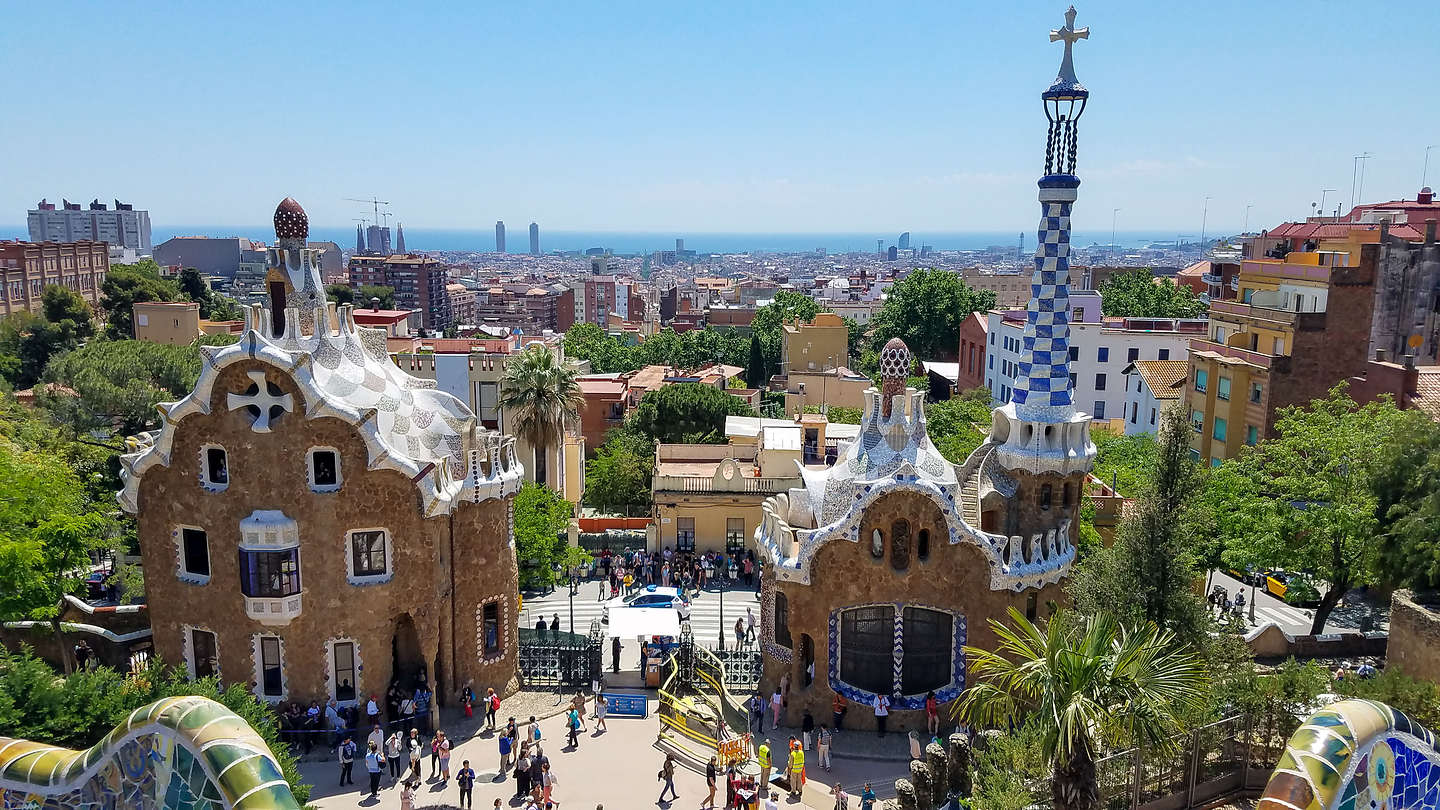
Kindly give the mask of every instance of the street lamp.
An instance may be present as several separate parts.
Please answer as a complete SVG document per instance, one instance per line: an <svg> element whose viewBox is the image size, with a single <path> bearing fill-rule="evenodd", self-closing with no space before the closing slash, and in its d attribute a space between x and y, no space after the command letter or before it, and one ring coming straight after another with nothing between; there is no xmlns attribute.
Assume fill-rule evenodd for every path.
<svg viewBox="0 0 1440 810"><path fill-rule="evenodd" d="M1256 623L1255 612L1255 605L1257 597L1256 584L1256 580L1252 574L1251 582L1252 594L1249 606L1249 625L1253 627Z"/></svg>
<svg viewBox="0 0 1440 810"><path fill-rule="evenodd" d="M726 627L724 617L724 585L725 581L722 578L719 599L719 616L720 624L718 636L718 649L723 652L725 648L725 635Z"/></svg>
<svg viewBox="0 0 1440 810"><path fill-rule="evenodd" d="M1248 233L1248 220L1251 208L1253 207L1253 204L1247 204L1245 207L1245 211L1244 226L1241 233Z"/></svg>
<svg viewBox="0 0 1440 810"><path fill-rule="evenodd" d="M1207 195L1204 199L1204 205L1202 213L1202 228L1200 236L1200 245L1203 251L1205 245L1206 227L1208 220L1208 202L1213 198Z"/></svg>

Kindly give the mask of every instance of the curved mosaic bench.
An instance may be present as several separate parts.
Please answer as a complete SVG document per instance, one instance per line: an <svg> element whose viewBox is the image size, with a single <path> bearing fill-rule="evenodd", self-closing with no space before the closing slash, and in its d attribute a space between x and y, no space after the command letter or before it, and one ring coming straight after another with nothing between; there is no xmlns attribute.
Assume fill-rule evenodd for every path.
<svg viewBox="0 0 1440 810"><path fill-rule="evenodd" d="M1339 701L1316 712L1292 735L1256 809L1261 810L1433 810L1440 806L1440 756L1436 753L1433 734L1401 712L1379 702L1355 699Z"/></svg>
<svg viewBox="0 0 1440 810"><path fill-rule="evenodd" d="M161 700L133 711L125 721L90 749L78 751L25 740L0 737L0 808L100 810L127 808L153 810L300 810L279 766L264 740L244 720L220 704L206 698L187 696Z"/></svg>

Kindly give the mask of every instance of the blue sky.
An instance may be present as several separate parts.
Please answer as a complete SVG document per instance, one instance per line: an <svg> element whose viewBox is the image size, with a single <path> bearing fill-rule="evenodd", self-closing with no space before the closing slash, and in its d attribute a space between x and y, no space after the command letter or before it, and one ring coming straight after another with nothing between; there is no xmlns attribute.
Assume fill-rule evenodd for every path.
<svg viewBox="0 0 1440 810"><path fill-rule="evenodd" d="M11 4L4 14L0 92L8 101L0 175L0 223L18 223L40 197L132 200L163 224L263 224L281 196L295 195L319 224L346 225L365 209L341 198L379 195L412 228L488 228L501 218L517 231L533 219L555 230L740 231L958 231L1033 228L1045 126L1038 95L1055 75L1062 49L1046 33L1063 22L1064 2L813 2L373 3L169 3ZM1116 206L1120 230L1165 229L1197 235L1207 194L1210 232L1240 230L1247 202L1253 228L1306 214L1326 187L1329 201L1349 202L1353 154L1369 150L1365 197L1414 196L1426 144L1440 144L1440 106L1420 104L1440 38L1440 14L1393 15L1350 4L1267 2L1083 2L1076 25L1090 25L1093 38L1076 46L1077 73L1094 95L1080 128L1078 229L1107 230ZM1430 184L1440 186L1440 148L1431 152Z"/></svg>

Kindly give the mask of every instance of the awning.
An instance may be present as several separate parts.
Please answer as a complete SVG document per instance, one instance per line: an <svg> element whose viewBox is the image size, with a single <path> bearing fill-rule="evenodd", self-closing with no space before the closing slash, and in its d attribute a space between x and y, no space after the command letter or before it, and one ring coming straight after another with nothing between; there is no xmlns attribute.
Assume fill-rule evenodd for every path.
<svg viewBox="0 0 1440 810"><path fill-rule="evenodd" d="M670 636L678 639L680 632L679 613L673 608L614 608L609 611L607 637L612 638L631 639L654 636Z"/></svg>

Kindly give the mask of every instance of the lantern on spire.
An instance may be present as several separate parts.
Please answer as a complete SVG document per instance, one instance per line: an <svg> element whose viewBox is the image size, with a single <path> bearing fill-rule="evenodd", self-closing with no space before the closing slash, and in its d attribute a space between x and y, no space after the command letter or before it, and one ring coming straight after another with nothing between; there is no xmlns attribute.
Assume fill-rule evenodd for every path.
<svg viewBox="0 0 1440 810"><path fill-rule="evenodd" d="M1073 62L1073 44L1082 39L1088 39L1089 33L1088 27L1075 29L1076 10L1072 5L1065 14L1065 26L1050 31L1050 41L1064 41L1064 54L1057 78L1042 95L1049 124L1045 163L1045 174L1074 174L1075 166L1079 117L1083 114L1089 93L1076 77Z"/></svg>

